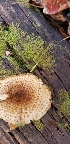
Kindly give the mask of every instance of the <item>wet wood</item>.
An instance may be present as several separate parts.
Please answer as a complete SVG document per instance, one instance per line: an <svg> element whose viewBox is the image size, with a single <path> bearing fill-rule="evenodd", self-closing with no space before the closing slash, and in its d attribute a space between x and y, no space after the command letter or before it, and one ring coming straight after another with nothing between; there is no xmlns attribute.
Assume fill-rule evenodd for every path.
<svg viewBox="0 0 70 144"><path fill-rule="evenodd" d="M56 60L56 65L53 69L53 73L52 71L50 74L45 70L41 68L37 68L34 72L34 74L35 74L42 79L44 83L49 84L52 89L54 102L51 108L41 120L45 125L45 126L41 133L34 125L33 123L30 124L23 127L18 128L15 130L10 131L9 128L9 127L5 121L1 120L0 121L0 142L3 144L70 144L70 134L63 128L58 124L61 123L65 125L66 123L69 128L70 126L70 119L58 111L58 107L56 105L58 97L58 91L61 89L66 89L70 94L70 56L68 52L69 50L70 52L70 44L67 40L63 41L60 41L64 38L63 37L55 28L51 26L45 16L38 10L37 12L36 10L32 8L24 7L19 6L19 4L14 4L14 5L11 3L15 1L13 0L0 0L0 23L4 25L13 23L15 24L18 23L20 24L20 28L29 34L32 33L39 36L40 35L46 42L50 42L53 41L53 50ZM15 71L14 65L10 63L7 58L3 58L5 59L2 59L2 65L6 67L4 68L10 69L10 71ZM61 44L62 48L60 50L58 44Z"/></svg>

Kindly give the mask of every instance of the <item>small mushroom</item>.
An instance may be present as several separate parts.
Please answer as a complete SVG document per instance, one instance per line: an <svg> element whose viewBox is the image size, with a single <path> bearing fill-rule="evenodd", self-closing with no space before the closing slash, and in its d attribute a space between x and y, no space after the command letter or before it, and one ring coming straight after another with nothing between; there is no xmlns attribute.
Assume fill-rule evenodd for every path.
<svg viewBox="0 0 70 144"><path fill-rule="evenodd" d="M42 80L40 79L36 76L32 74L28 73L27 74L23 74L15 76L10 76L2 80L0 80L0 118L4 120L9 123L10 129L14 129L18 126L18 122L20 125L21 123L25 124L29 124L32 120L37 120L41 118L47 111L51 106L51 92L48 88L47 85L43 84Z"/></svg>

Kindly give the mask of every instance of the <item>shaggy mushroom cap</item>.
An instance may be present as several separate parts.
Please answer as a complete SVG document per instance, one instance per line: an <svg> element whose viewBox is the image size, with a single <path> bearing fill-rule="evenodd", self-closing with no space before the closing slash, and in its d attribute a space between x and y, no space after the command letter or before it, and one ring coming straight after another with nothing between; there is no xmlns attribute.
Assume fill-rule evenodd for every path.
<svg viewBox="0 0 70 144"><path fill-rule="evenodd" d="M51 106L51 93L47 86L44 84L43 83L41 79L38 79L38 77L32 74L28 73L29 74L24 74L16 76L12 76L4 79L2 80L0 80L0 118L1 118L10 124L16 125L17 123L21 123L28 124L32 121L30 120L37 120L41 118L47 111Z"/></svg>

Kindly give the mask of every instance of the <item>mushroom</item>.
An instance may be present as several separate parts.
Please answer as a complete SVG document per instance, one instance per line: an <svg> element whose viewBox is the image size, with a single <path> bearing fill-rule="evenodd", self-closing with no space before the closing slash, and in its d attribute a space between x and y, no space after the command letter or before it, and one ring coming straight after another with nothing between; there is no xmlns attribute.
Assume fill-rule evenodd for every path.
<svg viewBox="0 0 70 144"><path fill-rule="evenodd" d="M0 118L4 120L9 123L10 129L14 129L18 126L17 125L21 123L25 124L29 124L31 121L40 119L47 111L51 106L51 91L49 90L47 85L43 84L42 80L40 79L36 76L30 73L25 74L17 75L7 77L2 80L0 80Z"/></svg>

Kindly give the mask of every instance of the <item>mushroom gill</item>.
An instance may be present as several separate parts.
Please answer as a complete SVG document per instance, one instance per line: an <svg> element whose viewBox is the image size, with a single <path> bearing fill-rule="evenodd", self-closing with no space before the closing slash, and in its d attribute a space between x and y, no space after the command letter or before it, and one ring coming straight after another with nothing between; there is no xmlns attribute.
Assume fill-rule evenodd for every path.
<svg viewBox="0 0 70 144"><path fill-rule="evenodd" d="M23 74L15 76L8 77L2 80L0 80L0 118L6 121L9 125L12 130L14 125L16 128L17 126L17 124L20 123L28 124L32 121L30 120L37 120L41 118L47 111L51 106L51 93L47 86L44 84L43 83L41 79L38 79L38 77L32 74L28 73L27 74Z"/></svg>

